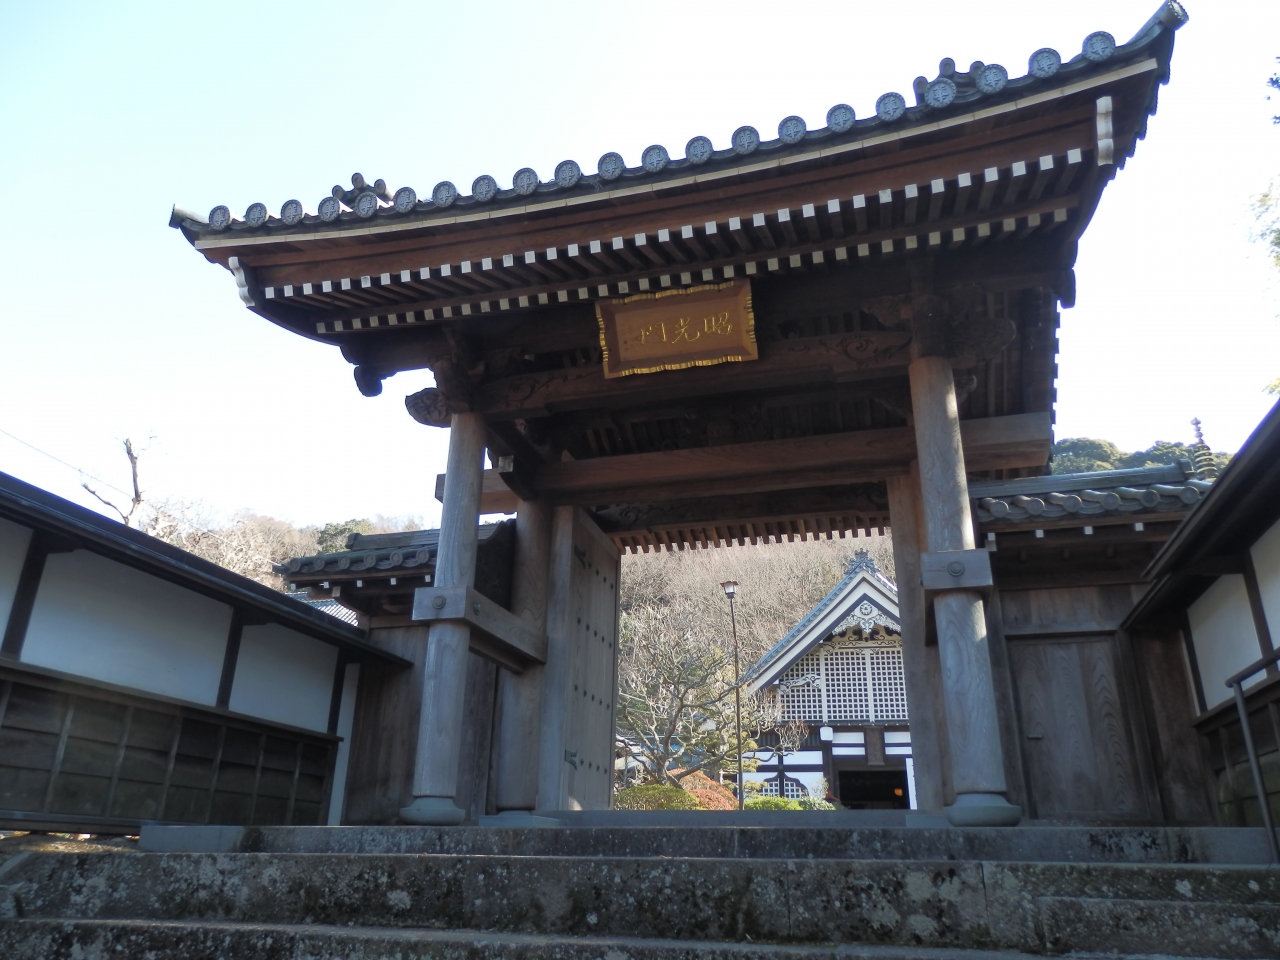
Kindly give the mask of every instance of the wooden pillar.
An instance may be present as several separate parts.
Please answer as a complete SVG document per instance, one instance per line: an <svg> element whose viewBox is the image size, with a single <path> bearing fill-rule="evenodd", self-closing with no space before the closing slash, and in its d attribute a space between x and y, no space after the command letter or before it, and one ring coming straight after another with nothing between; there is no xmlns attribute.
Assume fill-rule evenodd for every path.
<svg viewBox="0 0 1280 960"><path fill-rule="evenodd" d="M422 705L416 750L411 804L400 811L402 821L419 824L454 824L462 821L466 813L455 805L469 654L470 628L463 622L439 622L430 627L422 691ZM485 428L482 416L475 413L454 413L451 418L448 461L434 585L438 587L473 586L477 552L477 534L482 483Z"/></svg>
<svg viewBox="0 0 1280 960"><path fill-rule="evenodd" d="M926 601L921 582L920 556L922 533L918 513L920 498L917 467L911 475L888 478L888 495L904 659L904 676L908 706L917 808L923 812L941 814L945 803L943 734L936 693L937 649L926 645Z"/></svg>
<svg viewBox="0 0 1280 960"><path fill-rule="evenodd" d="M956 825L1012 825L1021 818L1021 810L1003 798L1006 787L982 596L974 590L954 589L937 592L934 601L953 783L957 801L947 810L948 818ZM929 552L973 550L974 540L953 375L949 358L931 355L916 357L908 368L920 473L921 499Z"/></svg>
<svg viewBox="0 0 1280 960"><path fill-rule="evenodd" d="M572 770L565 757L568 711L568 703L573 648L570 621L573 607L572 574L575 508L570 506L554 507L551 524L549 579L546 614L547 652L543 675L543 698L539 736L538 781L537 809L548 811L563 809L569 794L568 774Z"/></svg>
<svg viewBox="0 0 1280 960"><path fill-rule="evenodd" d="M537 807L540 729L543 710L544 665L530 665L521 675L504 670L499 675L499 701L495 764L496 809L499 813L528 812ZM513 612L538 634L545 634L551 534L551 509L545 501L521 501L517 509L517 533L513 593Z"/></svg>

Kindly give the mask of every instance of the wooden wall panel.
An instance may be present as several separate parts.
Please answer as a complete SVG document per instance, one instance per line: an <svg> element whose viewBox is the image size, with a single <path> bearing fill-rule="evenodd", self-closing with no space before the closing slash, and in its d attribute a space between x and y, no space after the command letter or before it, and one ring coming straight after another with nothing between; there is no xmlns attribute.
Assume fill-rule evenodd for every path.
<svg viewBox="0 0 1280 960"><path fill-rule="evenodd" d="M1193 727L1196 711L1195 697L1179 633L1171 630L1165 633L1135 633L1131 638L1139 687L1150 733L1150 749L1157 787L1166 822L1210 825L1215 822L1212 773L1205 763L1202 745Z"/></svg>
<svg viewBox="0 0 1280 960"><path fill-rule="evenodd" d="M892 524L891 529L899 586L898 600L903 642L904 674L911 727L917 808L928 813L941 814L945 805L954 801L954 792L951 788L950 761L941 691L941 672L937 644L926 644L927 602L921 585L920 556L923 531L918 511L920 497L917 471L914 467L910 476L889 478L888 489ZM828 780L838 788L838 779L833 776Z"/></svg>
<svg viewBox="0 0 1280 960"><path fill-rule="evenodd" d="M458 788L454 803L466 812L469 822L494 811L490 795L490 779L491 757L494 732L498 665L471 652L468 662L466 699L459 759Z"/></svg>
<svg viewBox="0 0 1280 960"><path fill-rule="evenodd" d="M1146 819L1152 815L1146 802L1122 697L1113 636L1097 635L1056 640L1010 642L1009 649L1025 756L1031 816L1041 819Z"/></svg>
<svg viewBox="0 0 1280 960"><path fill-rule="evenodd" d="M396 823L400 809L412 801L412 779L423 684L428 628L423 626L372 629L369 639L384 649L412 661L412 668L402 668L372 661L362 666L350 750L344 824ZM469 656L463 740L460 749L457 803L473 819L486 813L497 667L472 652Z"/></svg>
<svg viewBox="0 0 1280 960"><path fill-rule="evenodd" d="M1104 633L1116 630L1133 605L1134 599L1130 584L1100 586L1082 586L1029 590L1001 590L1001 602L1005 634L1010 637Z"/></svg>
<svg viewBox="0 0 1280 960"><path fill-rule="evenodd" d="M312 734L167 701L11 665L0 665L0 826L78 832L133 833L145 821L257 825L315 825L325 822L337 743L329 734Z"/></svg>
<svg viewBox="0 0 1280 960"><path fill-rule="evenodd" d="M371 661L362 667L350 748L346 805L343 822L357 824L394 822L400 809L410 801L413 767L420 710L428 626L419 626L373 629L370 633L371 643L413 662L409 669Z"/></svg>
<svg viewBox="0 0 1280 960"><path fill-rule="evenodd" d="M1008 641L1004 625L1002 595L994 591L986 606L986 623L992 678L1004 765L1007 790L1006 797L1010 803L1021 806L1027 811L1028 803L1028 787L1021 746L1017 707L1014 693Z"/></svg>

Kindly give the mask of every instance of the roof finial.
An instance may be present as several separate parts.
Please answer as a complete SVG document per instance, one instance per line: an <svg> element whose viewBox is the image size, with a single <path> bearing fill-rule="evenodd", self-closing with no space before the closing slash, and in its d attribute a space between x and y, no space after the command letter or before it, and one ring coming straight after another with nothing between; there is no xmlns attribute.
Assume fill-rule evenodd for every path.
<svg viewBox="0 0 1280 960"><path fill-rule="evenodd" d="M870 555L869 551L864 548L859 548L855 552L853 557L849 565L849 573L853 573L860 570L864 570L870 573L876 573L877 569L875 561Z"/></svg>
<svg viewBox="0 0 1280 960"><path fill-rule="evenodd" d="M1218 473L1212 451L1205 442L1199 418L1193 418L1191 422L1194 431L1195 443L1191 449L1197 477L1202 480L1208 480L1217 479Z"/></svg>

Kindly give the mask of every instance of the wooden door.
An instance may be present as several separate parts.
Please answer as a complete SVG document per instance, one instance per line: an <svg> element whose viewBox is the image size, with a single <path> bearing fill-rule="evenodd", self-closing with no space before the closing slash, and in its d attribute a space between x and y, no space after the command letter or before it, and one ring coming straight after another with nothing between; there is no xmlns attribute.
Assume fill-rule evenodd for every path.
<svg viewBox="0 0 1280 960"><path fill-rule="evenodd" d="M1030 816L1041 819L1131 819L1148 817L1121 697L1113 637L1107 634L1060 639L1010 641L1009 648L1018 705L1021 737L1030 792Z"/></svg>
<svg viewBox="0 0 1280 960"><path fill-rule="evenodd" d="M544 676L544 710L538 804L541 810L580 809L607 809L612 797L614 725L616 687L619 551L613 543L580 508L559 507L554 517L548 612L548 653Z"/></svg>

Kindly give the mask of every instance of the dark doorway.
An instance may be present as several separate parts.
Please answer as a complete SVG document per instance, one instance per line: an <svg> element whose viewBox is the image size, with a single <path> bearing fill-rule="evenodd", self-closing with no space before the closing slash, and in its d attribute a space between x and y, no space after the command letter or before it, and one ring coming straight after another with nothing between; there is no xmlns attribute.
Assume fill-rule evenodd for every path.
<svg viewBox="0 0 1280 960"><path fill-rule="evenodd" d="M873 771L851 770L839 771L839 795L842 805L849 809L909 809L909 801L907 780L905 768Z"/></svg>

